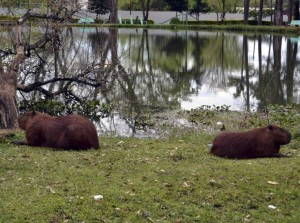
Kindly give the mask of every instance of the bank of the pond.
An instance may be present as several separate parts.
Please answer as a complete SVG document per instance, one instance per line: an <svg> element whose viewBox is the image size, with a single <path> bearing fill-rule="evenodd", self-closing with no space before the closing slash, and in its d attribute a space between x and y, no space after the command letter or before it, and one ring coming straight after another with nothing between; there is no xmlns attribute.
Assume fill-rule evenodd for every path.
<svg viewBox="0 0 300 223"><path fill-rule="evenodd" d="M250 32L265 33L293 35L299 35L300 33L300 28L298 27L284 26L276 27L278 26L267 26L245 25L182 25L178 24L170 25L155 25L157 24L149 25L143 25L131 24L133 25L125 24L84 24L86 25L78 24L71 24L72 26L79 27L100 27L123 28L132 28L155 29L159 29L182 30L204 30L215 31L220 30L236 32Z"/></svg>
<svg viewBox="0 0 300 223"><path fill-rule="evenodd" d="M285 25L287 26L270 26L262 25L264 26L252 25L245 25L241 24L231 25L218 24L212 25L214 24L205 24L205 21L204 24L193 25L171 24L146 24L142 25L138 24L109 24L97 23L87 24L71 23L68 25L75 27L100 27L123 28L132 28L155 29L159 29L182 30L206 30L213 31L220 30L236 32L250 32L265 33L293 35L300 35L300 27L291 26ZM0 18L0 25L12 25L16 23L16 19L7 19L6 17L3 19ZM30 23L35 24L35 21Z"/></svg>

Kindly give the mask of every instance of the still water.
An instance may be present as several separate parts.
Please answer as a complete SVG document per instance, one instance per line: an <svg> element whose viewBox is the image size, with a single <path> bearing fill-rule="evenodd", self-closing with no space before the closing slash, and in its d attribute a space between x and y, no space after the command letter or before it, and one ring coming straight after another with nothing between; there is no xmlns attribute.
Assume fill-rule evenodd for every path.
<svg viewBox="0 0 300 223"><path fill-rule="evenodd" d="M283 36L230 33L221 31L217 32L191 31L182 30L178 31L162 30L128 29L111 30L100 28L87 28L79 30L84 34L83 40L89 52L103 54L106 45L113 37L110 35L117 35L115 49L110 49L113 55L107 56L111 60L117 57L120 73L117 79L100 91L99 96L105 101L113 101L121 108L123 107L137 112L145 108L152 109L162 109L166 108L187 109L196 108L202 105L227 105L236 110L254 110L269 104L278 104L299 103L299 61L298 44L297 39Z"/></svg>
<svg viewBox="0 0 300 223"><path fill-rule="evenodd" d="M65 30L63 50L56 53L43 52L38 58L43 58L43 72L38 71L39 76L28 73L26 67L22 71L20 77L22 83L29 84L39 81L46 81L54 77L72 78L74 74L82 73L81 83L87 83L91 80L98 80L102 83L100 87L95 88L93 84L71 84L65 82L60 84L49 83L44 90L37 93L22 94L22 98L31 101L39 97L45 97L41 95L47 86L49 93L58 90L65 92L65 97L72 97L71 101L79 99L87 101L99 100L101 104L108 105L113 104L119 114L101 119L98 125L102 132L117 132L120 136L132 131L132 123L137 115L172 109L190 109L197 108L203 105L230 106L230 110L249 111L255 111L271 104L299 104L300 68L298 48L298 39L280 35L252 34L247 34L219 31L215 32L179 30L132 29L86 28L73 28ZM31 59L27 62L33 67L38 63Z"/></svg>

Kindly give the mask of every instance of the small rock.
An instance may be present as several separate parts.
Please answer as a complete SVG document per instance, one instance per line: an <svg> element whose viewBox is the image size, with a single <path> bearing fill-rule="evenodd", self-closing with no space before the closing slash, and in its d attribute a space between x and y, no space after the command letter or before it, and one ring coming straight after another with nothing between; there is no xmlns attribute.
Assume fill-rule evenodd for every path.
<svg viewBox="0 0 300 223"><path fill-rule="evenodd" d="M217 180L211 179L209 183L209 185L213 186L216 185L217 182L215 181Z"/></svg>
<svg viewBox="0 0 300 223"><path fill-rule="evenodd" d="M273 205L268 205L268 208L272 209L276 209L277 207Z"/></svg>
<svg viewBox="0 0 300 223"><path fill-rule="evenodd" d="M99 200L103 199L103 195L95 195L93 196L94 200Z"/></svg>
<svg viewBox="0 0 300 223"><path fill-rule="evenodd" d="M280 183L273 181L269 181L266 183L273 185L278 185Z"/></svg>

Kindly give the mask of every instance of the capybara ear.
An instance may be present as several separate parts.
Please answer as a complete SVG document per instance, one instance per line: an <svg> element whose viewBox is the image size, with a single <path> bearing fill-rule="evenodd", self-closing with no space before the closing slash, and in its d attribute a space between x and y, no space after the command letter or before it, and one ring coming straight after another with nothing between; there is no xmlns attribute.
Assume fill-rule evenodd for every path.
<svg viewBox="0 0 300 223"><path fill-rule="evenodd" d="M270 130L274 129L273 128L273 127L270 123L268 126L269 131Z"/></svg>
<svg viewBox="0 0 300 223"><path fill-rule="evenodd" d="M36 111L33 111L32 114L34 116L37 114Z"/></svg>

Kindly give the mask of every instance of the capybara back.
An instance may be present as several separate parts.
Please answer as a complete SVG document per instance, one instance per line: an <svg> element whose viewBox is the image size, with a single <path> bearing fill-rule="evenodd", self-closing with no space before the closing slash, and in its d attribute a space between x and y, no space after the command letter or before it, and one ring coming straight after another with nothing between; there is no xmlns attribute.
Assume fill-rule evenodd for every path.
<svg viewBox="0 0 300 223"><path fill-rule="evenodd" d="M242 132L222 132L214 139L213 144L211 149L211 153L222 157L243 159L244 158L249 158L268 157L279 156L280 145L284 145L289 143L291 139L291 135L289 131L283 128L273 125L268 125L270 126L255 129L250 131Z"/></svg>
<svg viewBox="0 0 300 223"><path fill-rule="evenodd" d="M80 149L99 148L99 141L96 129L93 123L88 119L80 115L73 114L64 116L54 117L43 113L32 111L33 112L28 112L18 118L19 127L25 130L26 140L25 144L32 146L37 146L57 148L68 149Z"/></svg>

